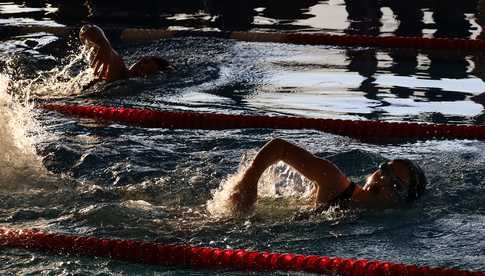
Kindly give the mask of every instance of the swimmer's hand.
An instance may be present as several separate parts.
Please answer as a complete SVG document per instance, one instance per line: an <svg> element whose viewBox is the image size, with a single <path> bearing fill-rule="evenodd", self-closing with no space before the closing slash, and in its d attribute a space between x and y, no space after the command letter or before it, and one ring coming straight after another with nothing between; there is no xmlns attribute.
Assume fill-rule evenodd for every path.
<svg viewBox="0 0 485 276"><path fill-rule="evenodd" d="M96 78L103 79L108 73L109 63L111 58L111 54L109 50L98 48L94 48L96 49L93 49L89 56L89 66L94 70L94 74Z"/></svg>
<svg viewBox="0 0 485 276"><path fill-rule="evenodd" d="M89 65L94 71L94 75L96 79L100 79L108 81L108 82L127 78L128 76L128 70L123 61L116 51L112 47L101 28L95 25L84 25L81 29L79 35L81 42L89 49L90 53L88 58L89 60Z"/></svg>
<svg viewBox="0 0 485 276"><path fill-rule="evenodd" d="M229 199L233 205L236 212L245 213L243 214L251 213L257 200L257 188L252 188L258 184L246 186L241 181L235 188Z"/></svg>
<svg viewBox="0 0 485 276"><path fill-rule="evenodd" d="M89 47L94 47L94 46L102 48L111 48L111 46L102 29L95 25L89 24L82 26L79 33L79 38L81 42L85 45Z"/></svg>

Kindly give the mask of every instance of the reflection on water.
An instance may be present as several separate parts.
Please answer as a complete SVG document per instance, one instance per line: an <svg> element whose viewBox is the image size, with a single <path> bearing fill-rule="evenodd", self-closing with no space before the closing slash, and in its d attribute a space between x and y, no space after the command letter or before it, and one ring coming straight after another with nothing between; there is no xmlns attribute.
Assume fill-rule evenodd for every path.
<svg viewBox="0 0 485 276"><path fill-rule="evenodd" d="M398 0L381 1L373 0L318 0L292 1L257 0L241 0L228 2L220 0L178 1L101 1L97 0L79 1L14 1L0 5L1 18L25 17L37 20L48 18L62 24L78 24L82 21L92 21L103 24L122 26L130 25L173 26L183 25L197 28L210 26L225 29L247 29L254 28L314 30L361 32L365 30L368 34L375 34L392 32L398 35L421 35L424 29L433 29L437 37L467 37L478 31L475 17L480 23L480 8L483 4L478 5L478 0L455 2L457 1L426 1L412 0L403 2Z"/></svg>
<svg viewBox="0 0 485 276"><path fill-rule="evenodd" d="M145 1L141 2L121 1L90 1L17 1L0 5L0 19L7 24L61 24L79 26L80 22L93 22L106 27L114 26L208 28L216 28L226 30L260 30L281 31L288 30L311 31L325 31L334 33L378 35L452 37L464 38L478 36L481 31L479 26L482 12L478 1L429 1L425 2L416 0L404 1L392 0L388 1L366 0L329 0L283 1L261 0L239 1L206 0L200 1ZM484 76L481 69L482 57L467 58L464 54L392 49L389 51L392 61L389 71L394 74L408 76L425 74L434 79L466 78L471 70L479 77ZM358 73L365 78L354 90L363 91L368 99L378 100L378 94L382 93L375 84L375 75L378 69L380 59L376 49L349 48L345 51L348 61L347 70ZM397 85L386 91L395 95L408 97L414 93L411 89ZM419 71L418 55L425 54L430 63L425 72ZM446 91L437 91L446 98ZM453 96L449 100L457 98Z"/></svg>
<svg viewBox="0 0 485 276"><path fill-rule="evenodd" d="M483 58L473 53L439 52L418 50L332 47L243 42L208 38L174 38L140 44L123 44L113 39L113 45L129 64L147 54L164 56L176 66L176 71L143 79L130 79L99 87L95 94L79 96L79 84L93 77L81 55L76 34L65 39L41 32L19 36L0 32L0 72L9 75L11 86L0 78L0 90L6 91L0 99L0 139L4 151L0 155L0 223L4 225L50 229L54 231L114 237L144 239L161 242L376 259L428 265L484 270L483 245L476 241L482 240L485 226L483 201L485 152L482 141L437 141L374 145L351 139L308 130L287 131L263 129L250 129L222 131L143 129L70 118L51 112L17 109L23 106L9 100L14 95L30 95L38 100L122 106L147 106L157 109L203 111L239 114L278 115L285 114L315 117L463 123L484 121L483 106L469 99L485 91ZM332 0L278 1L274 0L132 1L51 1L14 1L0 4L0 24L27 24L80 26L84 22L94 22L106 28L133 26L140 27L319 32L324 31L339 34L475 37L479 35L483 12L477 11L478 1L468 1ZM225 179L247 163L245 159L272 137L283 137L337 163L354 181L361 181L385 158L405 157L413 159L423 166L430 180L429 191L423 200L409 208L379 212L356 210L345 213L332 212L303 221L291 221L292 213L308 205L311 183L284 166L274 166L260 183L265 198L260 200L255 217L239 219L217 219L210 211L221 207L210 200ZM3 262L0 274L83 274L167 274L186 275L194 272L162 267L144 267L96 259L51 255L6 249L0 255ZM27 152L20 152L17 143L28 142ZM51 134L43 140L36 126Z"/></svg>

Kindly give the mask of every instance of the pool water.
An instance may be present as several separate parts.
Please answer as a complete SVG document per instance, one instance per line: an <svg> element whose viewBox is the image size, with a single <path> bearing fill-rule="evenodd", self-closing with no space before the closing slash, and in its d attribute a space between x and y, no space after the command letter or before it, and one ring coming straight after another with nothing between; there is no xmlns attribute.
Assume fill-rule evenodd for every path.
<svg viewBox="0 0 485 276"><path fill-rule="evenodd" d="M176 38L144 43L113 43L129 65L146 54L163 56L175 65L176 71L143 79L124 80L82 91L81 87L93 77L85 61L85 54L75 38L65 39L44 32L2 37L0 50L0 226L36 229L111 238L140 239L157 242L358 258L485 271L485 222L484 187L485 143L474 140L439 140L373 144L345 137L308 130L245 129L224 131L145 129L73 118L35 108L33 103L46 102L146 107L158 109L257 115L286 115L319 118L483 124L484 107L470 98L485 92L480 55L471 53L443 52L258 43L209 38ZM125 3L114 9L92 1L62 5L54 1L44 4L0 3L0 22L5 25L80 26L81 22L95 22L104 27L131 26L209 29L238 29L346 33L366 33L382 35L411 35L418 31L425 36L480 37L476 4L447 10L431 1L408 15L393 1L362 9L349 1L302 1L301 6L263 1L236 2L241 13L214 1L167 5L158 4L152 15L149 3L131 11L130 21L121 20L130 6ZM383 210L334 210L302 220L293 220L294 213L309 206L312 184L283 164L278 164L267 171L260 182L261 194L254 216L242 217L228 215L223 200L215 195L218 189L230 185L260 147L274 137L284 138L336 163L353 180L361 182L384 160L399 157L414 159L425 170L429 181L428 191L420 201L406 208ZM0 256L0 274L93 275L137 274L160 275L207 275L215 272L131 264L100 258L57 255L3 247ZM442 23L443 9L450 13L449 24ZM217 271L229 275L248 274L231 271Z"/></svg>

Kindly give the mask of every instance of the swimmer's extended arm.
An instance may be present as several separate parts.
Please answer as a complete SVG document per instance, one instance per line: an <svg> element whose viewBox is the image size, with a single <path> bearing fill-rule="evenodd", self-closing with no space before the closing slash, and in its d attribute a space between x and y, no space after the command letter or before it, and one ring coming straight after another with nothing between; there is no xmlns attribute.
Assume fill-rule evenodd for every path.
<svg viewBox="0 0 485 276"><path fill-rule="evenodd" d="M316 196L316 203L321 203L330 200L346 187L346 177L334 164L327 160L319 158L304 149L282 139L277 138L270 141L260 150L240 181L236 186L232 199L236 208L243 212L251 210L257 198L257 184L260 177L266 168L279 161L285 162L307 178L317 183Z"/></svg>

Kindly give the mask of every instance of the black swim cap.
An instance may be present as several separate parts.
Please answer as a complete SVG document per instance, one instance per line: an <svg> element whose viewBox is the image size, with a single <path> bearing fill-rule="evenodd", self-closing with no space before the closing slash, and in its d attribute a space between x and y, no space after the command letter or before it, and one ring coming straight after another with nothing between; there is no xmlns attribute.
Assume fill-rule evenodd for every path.
<svg viewBox="0 0 485 276"><path fill-rule="evenodd" d="M145 56L141 58L140 61L145 62L152 62L156 64L159 68L159 70L165 70L170 67L170 63L166 60L158 56Z"/></svg>
<svg viewBox="0 0 485 276"><path fill-rule="evenodd" d="M410 176L410 182L408 188L408 192L404 202L408 203L413 202L421 196L424 192L426 188L427 182L426 177L422 168L413 161L408 159L394 159L394 161L401 162L407 166L409 170Z"/></svg>

